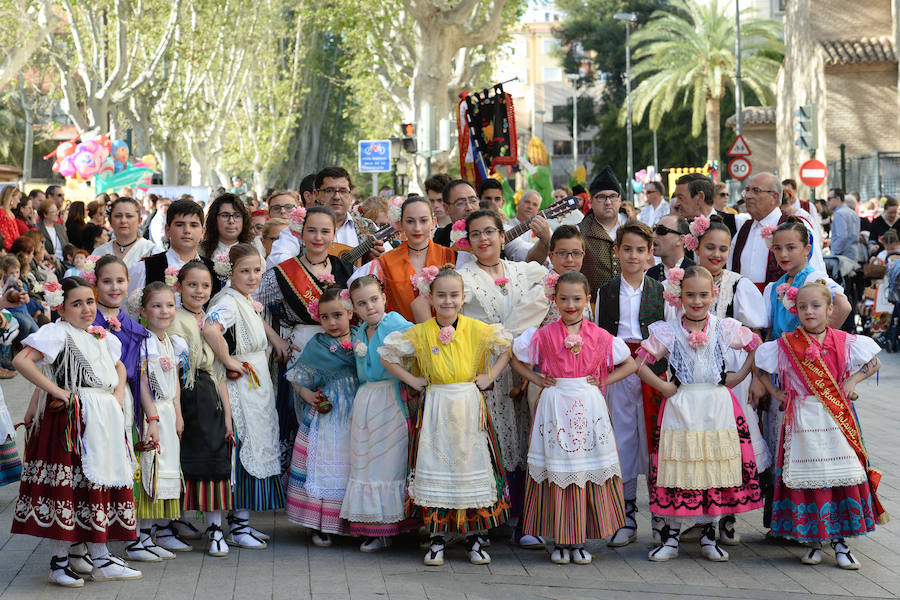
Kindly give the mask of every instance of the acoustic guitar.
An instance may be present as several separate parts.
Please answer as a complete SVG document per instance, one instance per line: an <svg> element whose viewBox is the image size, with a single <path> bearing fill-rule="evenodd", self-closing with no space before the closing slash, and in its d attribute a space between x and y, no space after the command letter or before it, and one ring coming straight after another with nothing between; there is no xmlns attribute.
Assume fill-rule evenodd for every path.
<svg viewBox="0 0 900 600"><path fill-rule="evenodd" d="M363 257L367 255L374 247L377 241L388 242L399 236L400 232L391 225L387 224L382 227L372 234L366 236L365 240L355 247L334 242L329 249L329 254L338 257L347 262L356 266L360 266Z"/></svg>
<svg viewBox="0 0 900 600"><path fill-rule="evenodd" d="M573 211L578 208L578 199L574 196L568 196L555 202L543 210L533 217L509 229L504 232L504 243L508 243L530 230L531 222L538 216L542 216L548 220L557 218L565 215ZM462 250L455 245L451 248L456 251Z"/></svg>

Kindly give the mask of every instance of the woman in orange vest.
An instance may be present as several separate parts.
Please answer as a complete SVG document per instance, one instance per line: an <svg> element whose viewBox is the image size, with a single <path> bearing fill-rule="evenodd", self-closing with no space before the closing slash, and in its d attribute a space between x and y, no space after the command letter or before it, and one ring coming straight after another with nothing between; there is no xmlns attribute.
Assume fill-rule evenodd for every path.
<svg viewBox="0 0 900 600"><path fill-rule="evenodd" d="M399 215L390 215L392 223L399 217L399 227L406 239L400 246L384 254L360 269L351 277L351 281L363 275L372 274L378 277L383 283L387 301L386 310L400 313L403 317L412 322L422 323L431 318L431 306L429 301L416 302L420 292L412 285L411 278L428 266L440 267L448 263L455 264L457 255L453 250L434 243L430 237L434 228L434 216L430 202L422 196L410 196L401 204Z"/></svg>

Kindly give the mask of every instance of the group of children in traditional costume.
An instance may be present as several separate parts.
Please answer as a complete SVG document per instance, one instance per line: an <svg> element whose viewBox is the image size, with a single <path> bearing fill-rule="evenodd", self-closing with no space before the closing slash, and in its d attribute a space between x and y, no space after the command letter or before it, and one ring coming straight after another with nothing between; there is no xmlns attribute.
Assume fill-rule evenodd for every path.
<svg viewBox="0 0 900 600"><path fill-rule="evenodd" d="M654 562L675 558L686 528L698 529L701 555L712 561L729 560L723 545L738 544L734 515L762 507L767 488L772 493L771 534L809 543L803 563L818 564L823 542L830 542L841 568L859 568L845 538L865 534L887 518L874 493L880 474L870 466L853 405L856 385L879 369L876 343L828 327L833 295L843 290L805 266L809 247L806 230L790 220L773 232L773 251L787 274L765 291L765 316L759 290L724 267L730 243L728 228L700 217L690 227L699 266L669 269L664 285L643 276L654 238L648 227L632 221L619 227L614 243L622 274L599 291L592 316L589 282L579 271L584 245L576 230L562 227L551 239L552 272L542 281L546 295L533 325L511 334L499 312L486 322L463 314L482 272L429 267L412 277L415 288L431 302L432 318L416 325L386 308L385 288L375 275L360 276L345 290L315 273L318 294L302 306L319 328L284 369L298 425L288 475L282 480L279 417L267 350L287 360L286 344L261 316L264 306L252 299L264 275L259 252L247 243L231 247L226 264L229 285L210 298L216 282L207 262L192 260L144 287L137 304L143 327L123 310L130 278L122 260L108 255L85 268L90 280L70 276L47 296L59 318L26 338L14 366L38 388L24 419L29 432L12 530L51 539L51 583L80 587L88 574L95 580L139 579L142 573L108 551L107 541L125 540L128 561L160 561L192 548L184 539L201 535L181 512L202 511L210 556L226 556L231 546L265 549L269 537L249 525L250 513L285 508L288 519L311 530L314 546L331 546L335 535L361 536L363 553L386 549L396 535L425 528L425 565L442 565L450 538L462 537L470 563L490 563L488 531L508 522L513 502L505 458L494 423L498 402L527 402L528 436L518 534L548 544L552 563L591 563L585 541L605 537L614 548L637 541L636 500L638 474L647 475L655 546L647 556ZM778 422L776 443L764 444L748 388L753 368L772 398L768 410ZM515 282L499 279L496 305L512 305L505 296L534 278L524 271ZM515 374L539 394L508 398ZM492 220L475 212L467 224L490 238ZM0 409L0 433L10 440L11 419ZM505 398L485 395L502 378ZM771 472L771 486L761 486L759 471ZM751 329L769 329L766 344Z"/></svg>

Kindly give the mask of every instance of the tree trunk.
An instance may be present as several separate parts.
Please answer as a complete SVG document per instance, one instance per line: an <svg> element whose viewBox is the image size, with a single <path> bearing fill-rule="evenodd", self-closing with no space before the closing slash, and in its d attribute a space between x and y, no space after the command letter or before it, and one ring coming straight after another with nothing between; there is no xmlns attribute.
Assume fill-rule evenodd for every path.
<svg viewBox="0 0 900 600"><path fill-rule="evenodd" d="M161 163L163 179L163 183L168 186L178 185L179 181L178 176L178 156L175 144L171 142L168 142L163 145L163 149L161 153Z"/></svg>
<svg viewBox="0 0 900 600"><path fill-rule="evenodd" d="M720 98L716 98L707 96L705 103L707 142L707 157L708 161L720 161L720 146L721 142L720 123Z"/></svg>

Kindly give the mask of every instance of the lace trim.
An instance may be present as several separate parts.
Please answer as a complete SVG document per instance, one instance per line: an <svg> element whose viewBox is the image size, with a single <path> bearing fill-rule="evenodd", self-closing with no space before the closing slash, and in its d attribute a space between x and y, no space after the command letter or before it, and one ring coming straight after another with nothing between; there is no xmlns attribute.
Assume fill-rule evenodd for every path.
<svg viewBox="0 0 900 600"><path fill-rule="evenodd" d="M786 424L784 430L784 446L783 469L782 480L785 486L791 489L820 489L834 487L846 487L860 484L868 480L864 468L861 474L855 477L831 479L815 479L795 481L791 480L790 467L790 460L792 445L792 427Z"/></svg>
<svg viewBox="0 0 900 600"><path fill-rule="evenodd" d="M537 483L542 483L546 481L563 489L571 485L575 485L582 488L589 482L597 484L603 484L612 477L617 476L621 477L621 468L619 462L599 469L570 473L552 472L546 468L538 469L529 466L529 476Z"/></svg>
<svg viewBox="0 0 900 600"><path fill-rule="evenodd" d="M714 306L711 312L721 319L726 318L729 307L733 302L737 284L741 278L740 274L726 269L722 271L722 277L719 283L718 289L718 293L714 299Z"/></svg>
<svg viewBox="0 0 900 600"><path fill-rule="evenodd" d="M406 480L392 481L364 481L350 479L348 483L341 511L341 518L350 521L361 523L390 523L403 521L406 517L405 503L406 499ZM372 509L363 512L367 508Z"/></svg>
<svg viewBox="0 0 900 600"><path fill-rule="evenodd" d="M702 490L714 488L728 488L740 486L742 482L742 464L739 458L718 461L706 461L701 463L676 461L661 459L659 461L657 485L664 488L673 488L697 490Z"/></svg>
<svg viewBox="0 0 900 600"><path fill-rule="evenodd" d="M736 428L724 430L704 431L666 430L661 432L660 453L660 460L687 461L712 461L737 459L740 455L740 444Z"/></svg>
<svg viewBox="0 0 900 600"><path fill-rule="evenodd" d="M704 383L719 383L724 365L724 355L720 341L720 333L721 319L711 314L709 318L708 334L708 343L695 349L690 348L687 338L687 333L682 326L679 321L669 322L674 334L670 364L681 384Z"/></svg>

